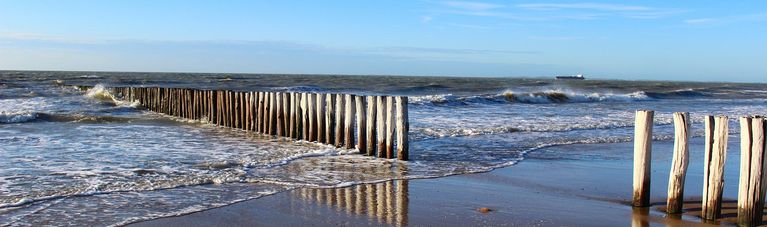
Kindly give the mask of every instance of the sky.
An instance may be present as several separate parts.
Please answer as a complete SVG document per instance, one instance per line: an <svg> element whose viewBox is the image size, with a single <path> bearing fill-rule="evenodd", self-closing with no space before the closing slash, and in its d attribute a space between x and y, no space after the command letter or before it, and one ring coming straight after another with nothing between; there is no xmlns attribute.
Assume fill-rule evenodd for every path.
<svg viewBox="0 0 767 227"><path fill-rule="evenodd" d="M556 75L584 74L589 78L636 80L670 80L764 82L767 75L767 1L483 1L412 0L408 1L351 1L316 0L298 1L106 0L0 0L0 70L30 70L266 73L456 76L549 77Z"/></svg>

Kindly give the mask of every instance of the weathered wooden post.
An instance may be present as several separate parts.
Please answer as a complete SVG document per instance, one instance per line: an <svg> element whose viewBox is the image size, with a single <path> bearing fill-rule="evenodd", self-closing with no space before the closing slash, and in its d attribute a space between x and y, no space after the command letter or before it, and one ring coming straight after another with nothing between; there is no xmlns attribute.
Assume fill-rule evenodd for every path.
<svg viewBox="0 0 767 227"><path fill-rule="evenodd" d="M277 117L277 112L276 93L274 92L269 92L270 94L270 109L269 118L270 116L269 125L270 125L269 130L269 135L276 135L277 121L276 123Z"/></svg>
<svg viewBox="0 0 767 227"><path fill-rule="evenodd" d="M283 129L283 133L285 137L289 137L289 132L288 134L290 119L290 114L289 110L290 106L290 102L289 93L287 93L283 92L281 96L282 101L282 105L281 110L282 108Z"/></svg>
<svg viewBox="0 0 767 227"><path fill-rule="evenodd" d="M304 141L309 141L309 129L313 126L309 125L309 94L305 93L301 93L301 123L303 126L303 130L300 135L303 135L301 139L306 140Z"/></svg>
<svg viewBox="0 0 767 227"><path fill-rule="evenodd" d="M316 114L315 109L316 105L314 101L315 99L315 94L311 93L308 93L307 96L306 107L307 105L307 114L309 129L309 135L307 139L307 141L311 142L316 141L317 129L316 120L315 118Z"/></svg>
<svg viewBox="0 0 767 227"><path fill-rule="evenodd" d="M724 167L726 156L728 137L728 118L725 116L719 116L714 119L713 125L708 118L706 122L707 133L710 132L709 128L713 129L713 143L706 145L710 147L705 154L704 161L704 177L707 177L704 183L704 190L702 212L702 218L708 220L714 220L720 217L721 213L721 203L723 184L724 181L723 176Z"/></svg>
<svg viewBox="0 0 767 227"><path fill-rule="evenodd" d="M325 129L326 125L325 110L325 95L323 94L316 94L315 99L316 106L315 108L316 112L317 128L317 142L320 143L325 143L326 141L325 137L326 135Z"/></svg>
<svg viewBox="0 0 767 227"><path fill-rule="evenodd" d="M215 92L214 90L216 97L216 122L217 126L222 126L223 122L222 117L222 108L223 102L222 91L218 90L216 90ZM173 106L171 103L171 107Z"/></svg>
<svg viewBox="0 0 767 227"><path fill-rule="evenodd" d="M385 115L386 106L385 108L386 101L385 97L381 96L376 97L377 110L376 114L377 148L377 157L382 158L386 158L386 113Z"/></svg>
<svg viewBox="0 0 767 227"><path fill-rule="evenodd" d="M259 104L259 92L252 92L252 99L253 105L252 114L253 120L252 118L253 123L251 127L251 131L258 132L259 128L259 117L258 112L260 107Z"/></svg>
<svg viewBox="0 0 767 227"><path fill-rule="evenodd" d="M386 98L386 117L385 115L386 123L385 121L386 127L386 158L390 159L394 157L394 131L395 127L394 118L394 99L391 95Z"/></svg>
<svg viewBox="0 0 767 227"><path fill-rule="evenodd" d="M325 118L325 128L326 126L325 133L326 133L325 138L325 144L334 144L335 139L334 135L335 131L335 94L326 94L325 97L326 105L325 103L326 109Z"/></svg>
<svg viewBox="0 0 767 227"><path fill-rule="evenodd" d="M396 117L397 125L396 123L397 139L397 159L405 161L409 160L409 141L408 136L409 132L408 109L408 97L398 96L396 99Z"/></svg>
<svg viewBox="0 0 767 227"><path fill-rule="evenodd" d="M290 100L290 109L289 118L290 116L289 123L289 137L295 139L297 134L296 133L297 126L296 123L296 97L295 93L291 92L290 94L289 92Z"/></svg>
<svg viewBox="0 0 767 227"><path fill-rule="evenodd" d="M234 121L233 128L240 128L242 121L240 111L241 113L241 98L240 100L241 93L239 92L233 92L234 100L234 109L233 115Z"/></svg>
<svg viewBox="0 0 767 227"><path fill-rule="evenodd" d="M690 123L689 118L689 113L676 112L673 116L675 131L675 138L672 163L669 179L667 205L667 213L682 213L683 209L684 193L684 187L689 158L688 143L690 136L688 132Z"/></svg>
<svg viewBox="0 0 767 227"><path fill-rule="evenodd" d="M226 104L225 115L226 123L225 127L232 127L234 123L233 112L233 96L232 91L225 91Z"/></svg>
<svg viewBox="0 0 767 227"><path fill-rule="evenodd" d="M305 134L304 133L304 127L305 129L303 114L304 110L302 104L303 102L301 93L297 93L295 94L296 98L296 104L295 102L296 110L296 126L297 124L296 133L296 138L299 140L303 140Z"/></svg>
<svg viewBox="0 0 767 227"><path fill-rule="evenodd" d="M633 185L633 206L642 207L649 206L650 188L651 152L653 123L654 111L646 110L638 110L636 113L635 126L634 149L634 162Z"/></svg>
<svg viewBox="0 0 767 227"><path fill-rule="evenodd" d="M255 113L256 117L256 122L255 131L259 133L263 132L263 103L263 96L262 92L256 92L256 101L255 99L256 105Z"/></svg>
<svg viewBox="0 0 767 227"><path fill-rule="evenodd" d="M366 127L367 123L366 118L366 111L365 98L367 97L361 96L355 96L356 111L356 115L357 123L356 121L357 135L357 141L358 139L357 148L361 154L368 154L367 147Z"/></svg>
<svg viewBox="0 0 767 227"><path fill-rule="evenodd" d="M367 120L366 129L366 144L367 146L366 151L368 156L374 156L376 148L376 127L377 123L376 116L377 108L376 96L367 96L367 111L366 122Z"/></svg>
<svg viewBox="0 0 767 227"><path fill-rule="evenodd" d="M751 170L752 141L753 137L752 132L752 118L748 117L742 117L739 119L740 125L740 134L741 138L740 143L741 147L740 170L737 205L738 203L738 225L747 225L751 223L753 213L747 212L752 209L748 200L751 199L749 195L750 176Z"/></svg>
<svg viewBox="0 0 767 227"><path fill-rule="evenodd" d="M284 136L283 125L283 115L282 106L283 102L282 97L282 93L277 91L275 100L276 100L276 128L276 135L279 136Z"/></svg>
<svg viewBox="0 0 767 227"><path fill-rule="evenodd" d="M767 166L765 163L765 140L764 136L765 130L764 118L760 117L749 118L745 117L740 119L741 133L741 158L738 200L738 225L743 226L755 226L760 225L762 221L765 198L765 191L767 191L767 177L765 173Z"/></svg>
<svg viewBox="0 0 767 227"><path fill-rule="evenodd" d="M344 144L346 149L353 149L355 145L354 138L354 119L355 115L354 104L354 99L355 95L347 94L345 96L345 110L344 135L345 135Z"/></svg>
<svg viewBox="0 0 767 227"><path fill-rule="evenodd" d="M336 123L335 130L335 147L341 147L343 143L344 138L345 138L344 134L345 130L343 126L345 122L345 115L344 117L345 111L344 98L343 94L336 94L336 105L335 110L336 108L335 119Z"/></svg>

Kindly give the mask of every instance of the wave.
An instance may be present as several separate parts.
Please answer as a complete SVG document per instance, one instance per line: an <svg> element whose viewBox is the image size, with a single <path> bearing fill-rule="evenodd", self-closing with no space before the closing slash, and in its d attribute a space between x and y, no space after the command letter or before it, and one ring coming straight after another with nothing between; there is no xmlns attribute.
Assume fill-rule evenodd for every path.
<svg viewBox="0 0 767 227"><path fill-rule="evenodd" d="M36 119L37 119L38 114L33 112L10 112L0 111L0 124L4 123L8 124L9 123L22 123L32 121Z"/></svg>
<svg viewBox="0 0 767 227"><path fill-rule="evenodd" d="M459 105L478 104L511 103L541 104L558 103L576 103L599 102L630 102L654 100L643 91L622 94L620 93L601 93L597 92L589 93L560 90L548 90L528 92L519 92L508 90L498 94L477 95L469 96L458 96L450 94L415 96L410 97L410 101L415 104L448 104Z"/></svg>
<svg viewBox="0 0 767 227"><path fill-rule="evenodd" d="M98 79L102 78L102 76L94 75L80 75L82 76L78 76L78 78L87 79Z"/></svg>
<svg viewBox="0 0 767 227"><path fill-rule="evenodd" d="M707 97L711 97L711 94L705 91L696 89L688 88L690 89L680 89L671 91L661 92L646 92L646 96L657 99L661 99L682 98Z"/></svg>
<svg viewBox="0 0 767 227"><path fill-rule="evenodd" d="M0 124L24 123L31 122L65 122L88 123L105 123L126 122L130 122L136 119L131 118L112 116L95 116L80 114L55 114L32 112L0 112Z"/></svg>
<svg viewBox="0 0 767 227"><path fill-rule="evenodd" d="M101 101L108 102L112 103L119 106L137 107L141 104L137 101L131 102L121 100L117 98L110 92L108 88L104 87L101 83L87 89L85 96L94 99Z"/></svg>

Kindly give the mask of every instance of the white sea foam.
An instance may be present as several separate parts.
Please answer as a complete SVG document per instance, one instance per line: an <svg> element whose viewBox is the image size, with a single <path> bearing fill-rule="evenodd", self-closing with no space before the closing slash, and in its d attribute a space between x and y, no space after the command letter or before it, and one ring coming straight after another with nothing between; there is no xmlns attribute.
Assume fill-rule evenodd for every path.
<svg viewBox="0 0 767 227"><path fill-rule="evenodd" d="M32 112L10 112L0 111L0 123L21 123L31 121L37 118L37 114Z"/></svg>
<svg viewBox="0 0 767 227"><path fill-rule="evenodd" d="M101 84L98 84L93 87L87 90L85 96L91 98L102 101L110 102L115 104L119 106L134 107L138 107L140 104L138 100L131 102L122 100L117 98L110 92L108 88Z"/></svg>
<svg viewBox="0 0 767 227"><path fill-rule="evenodd" d="M511 103L545 104L550 103L576 103L599 102L631 102L653 100L642 91L627 93L597 92L583 92L564 89L544 89L533 91L521 91L507 90L498 94L476 95L458 96L450 94L425 95L421 96L410 96L408 100L415 104L472 104Z"/></svg>

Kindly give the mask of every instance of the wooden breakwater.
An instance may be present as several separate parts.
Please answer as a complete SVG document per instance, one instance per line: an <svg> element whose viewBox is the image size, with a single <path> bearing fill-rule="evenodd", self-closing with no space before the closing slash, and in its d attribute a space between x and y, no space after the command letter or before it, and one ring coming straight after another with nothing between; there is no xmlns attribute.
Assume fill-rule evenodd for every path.
<svg viewBox="0 0 767 227"><path fill-rule="evenodd" d="M246 130L264 134L332 145L347 149L358 149L361 154L383 158L409 160L409 139L408 98L403 96L363 96L351 94L312 93L306 92L271 92L251 91L207 90L180 88L146 87L111 87L110 92L118 98L131 102L138 102L140 106L152 111L186 119L202 120L218 126Z"/></svg>
<svg viewBox="0 0 767 227"><path fill-rule="evenodd" d="M737 216L738 226L754 226L762 224L765 195L767 191L767 164L764 159L767 155L765 141L765 118L756 116L754 117L743 117L739 118L741 151L740 164L740 175L738 183ZM715 220L721 218L722 202L722 195L724 183L724 167L726 159L729 132L728 117L724 116L705 116L704 155L704 174L700 217L706 220ZM650 206L649 200L650 192L650 170L652 131L654 111L640 110L636 112L634 144L634 178L633 205L639 207ZM689 159L688 143L690 136L689 132L690 126L689 114L678 112L673 115L675 137L671 170L669 176L667 207L666 212L671 213L683 213L684 186Z"/></svg>

